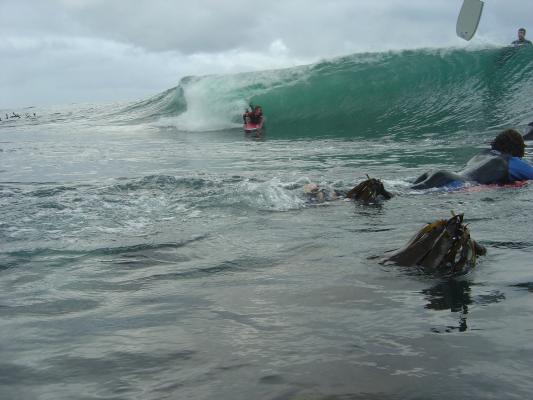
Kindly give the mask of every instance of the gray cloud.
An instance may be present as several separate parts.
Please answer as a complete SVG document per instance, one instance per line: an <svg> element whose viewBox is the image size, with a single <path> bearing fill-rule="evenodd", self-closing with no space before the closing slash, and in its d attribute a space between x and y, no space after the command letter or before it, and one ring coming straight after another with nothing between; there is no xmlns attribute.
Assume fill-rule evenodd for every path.
<svg viewBox="0 0 533 400"><path fill-rule="evenodd" d="M68 12L77 20L90 30L92 34L110 39L128 42L155 51L165 51L172 50L186 53L222 51L238 47L244 40L250 26L257 22L257 14L249 19L250 3L244 0L233 0L230 6L225 6L224 2L208 0L178 3L170 0L139 1L135 2L118 0L109 2L96 1L68 8Z"/></svg>
<svg viewBox="0 0 533 400"><path fill-rule="evenodd" d="M2 20L0 31L3 35L45 35L86 36L126 43L152 51L177 51L183 54L221 52L236 49L265 51L273 40L281 37L295 55L316 55L320 52L333 53L344 51L348 42L354 48L396 48L429 45L448 45L456 43L454 23L463 0L384 0L380 1L358 0L273 0L257 6L249 0L197 0L193 2L166 0L135 1L127 0L26 0L3 0L0 9L1 14L11 16ZM508 37L515 35L509 32L510 25L527 25L527 16L533 12L533 4L526 0L507 0L505 4L493 2L486 4L480 32L504 34L502 28L506 30Z"/></svg>

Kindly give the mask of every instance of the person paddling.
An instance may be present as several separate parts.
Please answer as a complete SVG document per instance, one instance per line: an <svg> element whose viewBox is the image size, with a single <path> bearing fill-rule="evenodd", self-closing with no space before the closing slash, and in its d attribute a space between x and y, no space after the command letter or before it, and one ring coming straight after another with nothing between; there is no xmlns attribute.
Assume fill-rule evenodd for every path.
<svg viewBox="0 0 533 400"><path fill-rule="evenodd" d="M533 180L533 167L525 161L523 159L525 152L525 144L522 135L514 129L509 129L500 133L491 143L491 149L485 150L471 159L463 170L457 173L443 170L431 171L425 173L416 179L411 187L414 189L425 189L439 187L457 188L463 186L465 182L475 182L481 184L505 184L525 180Z"/></svg>
<svg viewBox="0 0 533 400"><path fill-rule="evenodd" d="M250 118L250 122L254 124L259 125L262 123L263 117L262 108L259 106L255 106L254 110L250 113L249 118Z"/></svg>

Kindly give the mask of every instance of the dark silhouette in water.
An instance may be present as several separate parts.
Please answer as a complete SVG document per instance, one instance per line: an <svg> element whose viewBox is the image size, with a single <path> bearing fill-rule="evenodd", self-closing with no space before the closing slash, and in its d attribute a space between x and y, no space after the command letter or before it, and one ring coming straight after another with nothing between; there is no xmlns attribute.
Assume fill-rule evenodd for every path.
<svg viewBox="0 0 533 400"><path fill-rule="evenodd" d="M16 119L14 118L20 119L21 117L21 115L14 112L13 111L11 115L10 116L7 112L5 115L5 119L6 121L10 119ZM33 116L28 113L25 113L24 115L26 119L36 118L37 117L35 112L33 112ZM2 121L1 117L0 120L1 121Z"/></svg>
<svg viewBox="0 0 533 400"><path fill-rule="evenodd" d="M428 302L424 308L439 311L449 310L454 313L459 312L459 326L448 326L444 329L447 333L456 330L463 332L468 329L467 323L468 307L473 301L471 294L470 284L466 281L450 278L430 288L422 290ZM441 333L436 327L431 330L437 333Z"/></svg>
<svg viewBox="0 0 533 400"><path fill-rule="evenodd" d="M420 292L425 295L427 302L424 308L437 311L444 311L448 310L454 313L459 313L459 320L458 326L445 326L444 332L458 331L463 332L468 329L467 322L467 316L469 312L469 305L474 304L486 305L496 303L505 300L505 294L497 290L492 292L476 296L473 296L470 282L459 278L450 277L441 281L435 285ZM439 328L432 328L431 330L436 333L443 333Z"/></svg>
<svg viewBox="0 0 533 400"><path fill-rule="evenodd" d="M533 179L533 167L526 162L522 160L525 153L525 145L523 137L515 130L509 129L502 132L495 138L491 144L491 149L486 150L475 156L469 161L464 169L456 173L444 170L430 171L423 174L414 181L412 189L425 189L439 187L446 187L456 188L461 186L466 182L473 182L481 184L503 184L510 183L521 180L529 180Z"/></svg>
<svg viewBox="0 0 533 400"><path fill-rule="evenodd" d="M533 282L522 282L524 283L520 283L512 285L510 286L513 287L521 289L525 289L533 293Z"/></svg>
<svg viewBox="0 0 533 400"><path fill-rule="evenodd" d="M449 310L453 312L457 312L464 311L473 301L471 295L471 290L469 282L465 280L459 280L455 278L447 278L431 288L422 290L422 293L427 296L428 302L424 308L436 310Z"/></svg>

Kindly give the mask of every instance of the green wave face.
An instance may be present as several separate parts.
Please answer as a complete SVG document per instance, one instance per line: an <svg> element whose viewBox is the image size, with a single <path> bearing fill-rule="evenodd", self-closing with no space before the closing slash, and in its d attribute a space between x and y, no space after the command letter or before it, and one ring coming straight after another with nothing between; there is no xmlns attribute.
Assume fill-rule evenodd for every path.
<svg viewBox="0 0 533 400"><path fill-rule="evenodd" d="M354 55L318 63L313 65L288 69L223 76L189 77L182 79L179 86L136 106L154 111L151 116L173 114L178 129L189 131L219 130L238 127L244 110L249 103L262 105L265 114L269 137L317 136L352 137L419 135L467 130L482 130L492 127L522 124L533 119L530 101L533 91L533 48L492 48L479 50L450 49L409 51Z"/></svg>

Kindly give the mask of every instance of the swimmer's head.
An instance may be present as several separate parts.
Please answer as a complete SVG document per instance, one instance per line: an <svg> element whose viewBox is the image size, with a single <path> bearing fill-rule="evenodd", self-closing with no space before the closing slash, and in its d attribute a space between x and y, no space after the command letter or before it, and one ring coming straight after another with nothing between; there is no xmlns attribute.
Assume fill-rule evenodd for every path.
<svg viewBox="0 0 533 400"><path fill-rule="evenodd" d="M305 194L310 194L319 192L319 186L315 183L311 183L304 185L303 189Z"/></svg>
<svg viewBox="0 0 533 400"><path fill-rule="evenodd" d="M522 135L513 129L509 129L502 132L493 140L491 144L491 148L500 152L512 155L512 156L522 158L525 153L525 144Z"/></svg>

